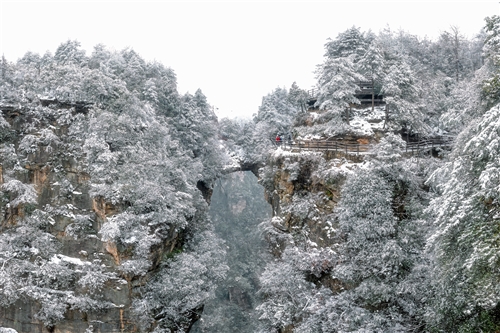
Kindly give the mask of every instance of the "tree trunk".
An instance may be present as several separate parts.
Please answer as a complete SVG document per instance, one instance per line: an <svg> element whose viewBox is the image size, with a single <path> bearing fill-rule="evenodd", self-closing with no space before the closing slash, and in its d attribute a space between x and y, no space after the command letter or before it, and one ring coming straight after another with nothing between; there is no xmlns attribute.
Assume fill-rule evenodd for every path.
<svg viewBox="0 0 500 333"><path fill-rule="evenodd" d="M388 121L389 115L389 106L390 105L386 104L385 113L385 117L383 129L385 129Z"/></svg>
<svg viewBox="0 0 500 333"><path fill-rule="evenodd" d="M6 60L4 56L2 55L1 72L1 77L4 81L5 80L6 74Z"/></svg>
<svg viewBox="0 0 500 333"><path fill-rule="evenodd" d="M374 80L372 76L372 112L374 112Z"/></svg>
<svg viewBox="0 0 500 333"><path fill-rule="evenodd" d="M451 29L453 33L453 48L455 67L455 77L457 82L459 82L460 64L459 52L460 50L460 35L459 31L457 27L451 27Z"/></svg>

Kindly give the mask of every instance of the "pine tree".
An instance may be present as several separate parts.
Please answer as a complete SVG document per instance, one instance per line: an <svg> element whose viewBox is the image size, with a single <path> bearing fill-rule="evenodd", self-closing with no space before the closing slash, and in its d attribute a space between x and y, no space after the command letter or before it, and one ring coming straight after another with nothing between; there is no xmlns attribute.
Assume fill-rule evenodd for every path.
<svg viewBox="0 0 500 333"><path fill-rule="evenodd" d="M71 64L76 65L80 65L84 63L85 59L85 50L80 49L81 43L75 40L69 40L64 43L60 44L56 51L54 55L54 59L58 64L63 65L69 65Z"/></svg>
<svg viewBox="0 0 500 333"><path fill-rule="evenodd" d="M321 109L326 110L330 110L340 116L343 112L343 119L349 124L349 111L352 104L360 104L360 101L355 97L356 93L359 88L358 83L365 78L355 70L353 56L339 58L327 58L324 63L318 67L316 74L318 82L318 98L316 104Z"/></svg>
<svg viewBox="0 0 500 333"><path fill-rule="evenodd" d="M498 272L500 265L498 234L498 220L500 209L498 192L500 168L498 156L500 152L498 136L500 129L500 106L495 106L480 119L463 132L453 151L452 160L434 173L429 182L441 194L431 202L429 210L434 220L435 227L434 232L429 241L434 261L432 281L437 294L431 305L431 324L446 331L480 331L486 329L489 321L497 330L500 326L497 315L500 302L500 276ZM488 331L496 330L490 327Z"/></svg>
<svg viewBox="0 0 500 333"><path fill-rule="evenodd" d="M415 74L403 57L394 62L392 66L388 69L388 73L385 77L383 82L382 89L386 103L386 115L384 123L384 128L391 130L398 130L402 128L412 128L415 132L426 133L428 130L424 120L424 115L420 107L419 90Z"/></svg>
<svg viewBox="0 0 500 333"><path fill-rule="evenodd" d="M377 44L377 41L373 41L368 48L366 52L357 64L365 77L370 79L372 84L372 111L374 111L374 102L375 92L380 89L381 83L385 75L384 71L385 67L385 60L382 52L380 48Z"/></svg>
<svg viewBox="0 0 500 333"><path fill-rule="evenodd" d="M329 42L325 44L326 52L325 56L329 58L337 58L348 57L352 56L353 61L356 62L365 53L368 46L370 42L360 30L361 29L354 26L339 34L334 40L329 40Z"/></svg>
<svg viewBox="0 0 500 333"><path fill-rule="evenodd" d="M495 15L491 17L486 18L486 38L483 51L486 57L486 61L485 66L490 74L488 78L483 82L482 93L484 99L486 99L487 105L490 107L497 104L500 100L500 40L500 16Z"/></svg>
<svg viewBox="0 0 500 333"><path fill-rule="evenodd" d="M303 112L307 111L308 92L304 90L300 88L299 88L295 81L293 83L288 92L289 98L290 103L294 105L297 109L299 109Z"/></svg>

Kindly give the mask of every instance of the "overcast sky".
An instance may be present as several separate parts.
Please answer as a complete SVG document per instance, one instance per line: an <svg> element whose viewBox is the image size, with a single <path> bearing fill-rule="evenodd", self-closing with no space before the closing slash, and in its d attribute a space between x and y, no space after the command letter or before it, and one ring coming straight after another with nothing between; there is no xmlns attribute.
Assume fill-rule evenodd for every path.
<svg viewBox="0 0 500 333"><path fill-rule="evenodd" d="M14 62L28 51L44 54L47 50L53 54L58 46L69 39L78 40L89 56L95 45L101 43L114 50L130 47L148 61L156 60L176 71L179 93L193 93L200 87L211 104L218 108L217 116L249 116L257 112L263 96L271 92L277 87L289 87L295 80L301 88L308 89L315 85L314 72L316 65L322 62L325 42L354 25L364 31L371 30L376 33L387 27L395 31L401 29L415 35L435 39L442 31L449 30L450 26L457 26L464 35L471 38L483 27L485 17L500 14L499 1L387 1L206 1L44 1L0 0L0 51L9 61Z"/></svg>

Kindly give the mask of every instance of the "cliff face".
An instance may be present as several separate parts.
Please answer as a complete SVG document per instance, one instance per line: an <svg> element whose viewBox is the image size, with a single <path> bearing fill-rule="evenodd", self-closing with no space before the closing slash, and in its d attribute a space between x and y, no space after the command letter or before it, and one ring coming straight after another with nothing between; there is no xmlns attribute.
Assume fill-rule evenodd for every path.
<svg viewBox="0 0 500 333"><path fill-rule="evenodd" d="M31 285L26 281L28 272L20 272L13 279L21 281L15 286L33 290L21 290L13 297L18 298L15 302L0 310L0 326L10 327L22 332L83 332L91 325L103 331L119 331L123 329L129 330L131 325L130 314L131 297L134 281L115 277L118 266L123 259L125 253L120 252L115 242L101 242L99 235L102 225L122 208L103 199L90 196L90 175L85 171L85 164L70 153L62 149L62 142L70 139L67 135L68 127L60 126L55 122L39 127L58 126L57 136L61 142L48 144L44 142L32 143L30 153L23 152L23 141L22 128L31 122L37 121L21 110L16 109L3 114L10 124L8 146L15 161L8 161L4 142L4 158L1 163L5 165L1 170L0 182L3 186L7 178L11 183L16 180L34 190L32 200L14 205L12 199L21 195L3 187L5 196L2 201L2 245L9 244L13 250L19 252L12 254L11 261L19 260L17 269L28 262L41 270L35 274L47 274L47 281L39 281ZM104 275L105 281L99 292L99 300L110 305L98 311L84 311L72 310L67 300L51 306L62 305L63 318L54 325L44 325L42 320L35 319L42 309L41 303L50 301L51 295L46 295L49 299L32 299L38 297L34 293L38 283L46 282L45 288L54 288L59 283L56 270L67 269L66 286L57 291L76 298L88 293L92 286L82 286L83 271L97 262L103 268L96 272ZM23 257L22 248L14 248L14 234L23 232L26 225L25 220L36 209L44 209L47 214L43 219L51 219L34 228L39 232L32 240L29 234L23 240L21 235L19 241L30 247L31 255ZM43 254L39 248L47 245L54 248L47 250L46 258L42 258ZM42 241L39 236L51 238L47 244L35 244ZM77 219L82 220L79 226L74 224ZM43 264L37 265L36 260L43 260ZM28 278L37 280L38 276ZM11 169L8 162L14 164ZM16 158L23 155L24 159ZM4 281L10 280L4 276Z"/></svg>
<svg viewBox="0 0 500 333"><path fill-rule="evenodd" d="M167 267L183 260L183 253L197 253L197 246L202 243L207 256L218 249L217 238L213 238L210 245L198 235L210 233L207 212L210 189L209 179L188 179L185 174L194 171L201 175L202 163L186 157L177 158L179 152L160 136L168 124L154 125L162 119L142 114L142 131L127 130L123 125L136 126L128 121L119 124L119 116L96 108L82 110L54 101L45 107L39 100L22 106L3 106L0 153L1 217L0 241L2 268L0 275L0 327L14 328L19 332L110 332L149 330L163 323L155 314L137 310L144 303L152 302L157 291L150 285L170 276ZM198 317L207 294L193 288L187 292L198 296L178 309L166 325L172 327L172 331L187 330ZM214 255L210 264L200 258L190 259L190 264L196 265L197 261L210 272L221 264ZM113 119L116 125L100 133L98 128ZM197 278L214 280L199 288L210 289L217 278L201 276ZM149 141L148 135L154 135L159 142ZM157 315L167 305L157 305ZM132 145L122 142L128 136ZM190 295L179 294L180 299Z"/></svg>
<svg viewBox="0 0 500 333"><path fill-rule="evenodd" d="M225 276L224 249L215 235L208 214L208 203L213 182L221 172L223 162L217 139L217 120L203 93L178 95L174 71L156 62L150 63L140 58L133 50L110 51L100 44L88 58L75 40L60 45L53 57L49 52L42 57L29 52L14 65L3 61L0 79L0 212L0 326L14 328L21 332L47 332L186 331L199 315L206 300L213 294L216 282Z"/></svg>
<svg viewBox="0 0 500 333"><path fill-rule="evenodd" d="M283 233L293 233L298 230L307 230L310 241L322 247L331 245L336 242L335 233L331 232L335 227L332 223L333 211L340 197L340 191L347 175L354 164L345 159L337 159L328 154L315 152L305 152L297 154L278 151L270 158L270 163L262 169L263 177L262 182L266 189L266 198L273 208L274 218L272 222L273 227Z"/></svg>
<svg viewBox="0 0 500 333"><path fill-rule="evenodd" d="M370 331L374 324L383 327L379 331L391 331L391 327L413 327L416 323L410 312L423 307L425 289L423 279L425 258L423 254L426 226L422 218L429 197L421 183L434 162L428 160L425 165L403 158L404 144L398 136L387 134L373 150L373 154L363 162L311 151L293 152L277 149L261 172L261 181L265 188L267 197L273 208L273 217L264 227L266 238L276 259L268 264L260 279L265 300L257 307L264 330L282 332L327 332L338 325L347 331L356 327ZM408 288L411 284L419 287Z"/></svg>
<svg viewBox="0 0 500 333"><path fill-rule="evenodd" d="M329 154L318 152L303 151L299 153L292 153L278 149L269 159L265 167L261 169L261 182L266 191L266 197L273 209L273 217L268 223L263 225L266 239L275 258L274 263L269 263L261 277L261 293L266 296L258 310L264 329L285 333L295 332L300 319L298 308L307 308L309 301L304 292L326 288L336 293L343 288L342 283L330 274L332 268L337 262L336 248L341 241L334 211L340 198L341 189L347 176L355 165L343 158L334 158Z"/></svg>

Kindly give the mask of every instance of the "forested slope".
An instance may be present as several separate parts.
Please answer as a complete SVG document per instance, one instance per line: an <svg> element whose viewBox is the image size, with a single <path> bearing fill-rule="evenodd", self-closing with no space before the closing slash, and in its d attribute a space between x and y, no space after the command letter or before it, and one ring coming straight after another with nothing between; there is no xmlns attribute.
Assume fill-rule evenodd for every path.
<svg viewBox="0 0 500 333"><path fill-rule="evenodd" d="M257 308L263 332L496 332L500 329L498 256L499 138L499 49L500 17L486 18L486 28L472 40L468 40L454 27L433 42L401 31L362 32L354 26L327 42L324 62L318 66L315 110L305 112L303 106L308 94L295 87L286 92L280 87L266 97L254 120L256 137L265 137L270 148L276 133L291 133L295 141L320 140L366 143L374 145L364 159L326 152L274 149L259 173L275 216L261 225L276 260L268 263L261 277L261 294L264 300ZM406 140L443 135L457 136L452 151L442 150L416 158L405 153ZM358 81L372 81L375 93L384 95L385 106L373 109L368 105L357 107Z"/></svg>
<svg viewBox="0 0 500 333"><path fill-rule="evenodd" d="M217 141L217 120L201 91L181 96L177 93L175 73L156 62L146 62L132 50L113 52L98 44L89 57L79 48L78 42L69 41L60 45L54 54L39 55L28 53L15 64L2 61L0 88L2 116L0 120L1 202L0 267L0 326L11 327L23 332L46 331L83 331L186 330L201 311L204 301L213 293L214 283L225 275L224 250L220 245L207 214L209 190L221 170L222 160Z"/></svg>

